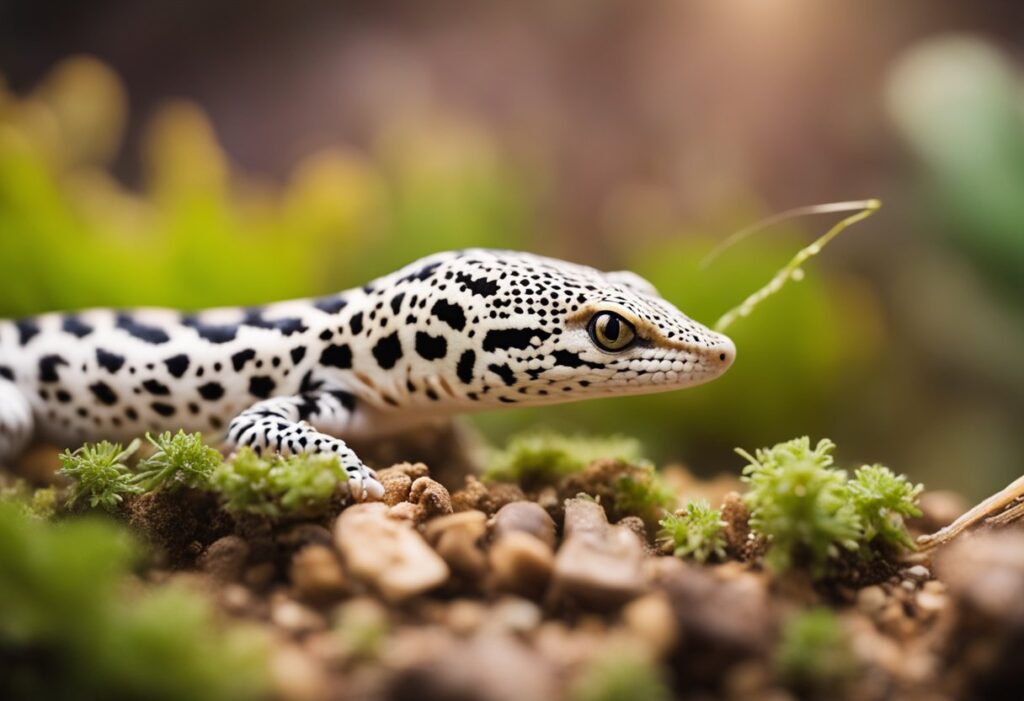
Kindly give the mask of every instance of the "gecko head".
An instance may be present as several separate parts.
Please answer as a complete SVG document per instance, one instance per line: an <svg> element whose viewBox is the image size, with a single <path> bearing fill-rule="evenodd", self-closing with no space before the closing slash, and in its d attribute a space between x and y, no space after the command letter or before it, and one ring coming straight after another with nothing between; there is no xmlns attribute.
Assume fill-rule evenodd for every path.
<svg viewBox="0 0 1024 701"><path fill-rule="evenodd" d="M722 375L734 361L736 350L730 339L694 321L662 297L650 283L631 272L609 272L524 253L497 251L465 251L452 278L472 303L477 330L471 342L474 353L474 376L486 389L474 387L474 395L486 403L546 404L595 397L660 392L702 384Z"/></svg>

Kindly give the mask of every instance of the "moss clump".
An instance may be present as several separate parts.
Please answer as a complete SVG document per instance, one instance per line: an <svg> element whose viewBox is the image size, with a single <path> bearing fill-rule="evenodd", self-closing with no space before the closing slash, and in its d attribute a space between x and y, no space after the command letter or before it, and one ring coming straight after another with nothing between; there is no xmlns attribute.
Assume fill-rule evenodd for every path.
<svg viewBox="0 0 1024 701"><path fill-rule="evenodd" d="M147 433L146 438L155 449L154 453L140 462L134 480L144 491L150 491L158 488L173 489L183 486L194 488L206 488L214 471L222 462L220 453L215 449L206 445L201 434L197 433L187 434L180 429L176 435L166 431L155 438Z"/></svg>
<svg viewBox="0 0 1024 701"><path fill-rule="evenodd" d="M234 458L218 467L211 476L210 487L221 494L226 509L238 513L247 513L276 517L285 514L308 517L316 517L325 514L340 484L348 479L337 455L313 454L261 457L248 449L241 449Z"/></svg>
<svg viewBox="0 0 1024 701"><path fill-rule="evenodd" d="M743 479L751 486L745 498L751 512L750 529L769 539L768 563L777 569L787 569L796 563L809 565L813 576L824 576L830 560L838 556L840 550L858 551L867 559L877 553L873 546L913 547L903 524L903 517L917 514L916 499L921 490L882 466L866 466L859 469L853 480L847 480L846 472L833 467L833 442L823 438L813 449L807 436L759 450L752 456L741 449L736 451L748 460Z"/></svg>
<svg viewBox="0 0 1024 701"><path fill-rule="evenodd" d="M891 546L911 549L915 546L904 525L904 518L920 516L922 512L917 506L917 500L923 489L923 485L913 485L904 476L895 474L887 467L877 464L858 468L847 486L851 499L859 516L862 530L862 540L870 543L878 539Z"/></svg>
<svg viewBox="0 0 1024 701"><path fill-rule="evenodd" d="M571 688L569 698L573 701L667 701L674 696L667 685L663 671L648 657L632 649L616 647L593 660Z"/></svg>
<svg viewBox="0 0 1024 701"><path fill-rule="evenodd" d="M195 594L171 587L158 592L131 587L128 573L139 552L125 532L110 523L86 519L54 524L31 519L14 505L0 502L0 659L4 660L3 686L6 698L126 699L130 698L228 700L260 697L266 690L266 656L262 638L240 629L223 629L215 625L209 605Z"/></svg>
<svg viewBox="0 0 1024 701"><path fill-rule="evenodd" d="M610 458L632 463L643 462L640 443L634 439L620 436L602 437L568 436L547 432L520 435L511 439L504 450L495 453L483 475L484 479L490 481L516 482L522 484L551 484L566 476L584 469L588 464L603 458Z"/></svg>
<svg viewBox="0 0 1024 701"><path fill-rule="evenodd" d="M135 440L127 448L105 441L95 444L87 444L72 452L67 450L59 456L62 466L58 473L74 480L67 494L67 506L74 506L82 501L87 501L92 508L99 507L109 511L115 510L127 495L142 493L143 488L135 482L135 476L128 466L127 461L140 445L140 441Z"/></svg>
<svg viewBox="0 0 1024 701"><path fill-rule="evenodd" d="M55 487L33 489L25 480L17 479L12 483L0 486L0 503L10 504L19 509L23 515L36 519L47 519L53 516L56 510L57 502L57 493Z"/></svg>
<svg viewBox="0 0 1024 701"><path fill-rule="evenodd" d="M856 662L850 647L849 636L836 616L828 609L816 608L792 616L784 623L774 660L776 671L781 679L795 688L803 689L810 688L822 690L836 687L851 677L856 671Z"/></svg>
<svg viewBox="0 0 1024 701"><path fill-rule="evenodd" d="M660 540L672 547L674 555L678 557L691 557L701 563L705 562L713 556L723 560L725 556L726 541L722 531L726 525L719 510L713 509L705 499L691 501L681 510L662 519L659 524L661 528Z"/></svg>

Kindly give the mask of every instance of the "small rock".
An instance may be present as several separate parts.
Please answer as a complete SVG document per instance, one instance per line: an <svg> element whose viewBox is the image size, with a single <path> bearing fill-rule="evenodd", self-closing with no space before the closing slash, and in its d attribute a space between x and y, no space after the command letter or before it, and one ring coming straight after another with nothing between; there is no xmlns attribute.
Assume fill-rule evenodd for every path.
<svg viewBox="0 0 1024 701"><path fill-rule="evenodd" d="M497 512L493 518L492 530L495 540L499 539L506 534L517 531L529 533L553 549L555 542L555 524L550 515L539 504L528 501L516 501L504 505Z"/></svg>
<svg viewBox="0 0 1024 701"><path fill-rule="evenodd" d="M877 615L887 603L888 597L883 589L876 585L863 588L857 593L857 606L860 611L866 615L871 616Z"/></svg>
<svg viewBox="0 0 1024 701"><path fill-rule="evenodd" d="M646 545L649 541L648 537L647 528L643 520L637 516L626 516L617 521L616 526L628 529L638 536L641 542Z"/></svg>
<svg viewBox="0 0 1024 701"><path fill-rule="evenodd" d="M210 544L198 559L197 564L200 570L209 574L218 580L224 582L237 581L241 578L250 553L249 545L242 537L230 535L221 538Z"/></svg>
<svg viewBox="0 0 1024 701"><path fill-rule="evenodd" d="M336 545L350 574L374 586L388 601L398 602L425 592L445 582L449 575L448 567L415 530L409 522L388 517L389 506L379 503L366 503L348 507L337 519L334 533Z"/></svg>
<svg viewBox="0 0 1024 701"><path fill-rule="evenodd" d="M423 507L426 519L428 519L453 512L450 495L444 486L426 476L415 479L412 483L409 494L409 501Z"/></svg>
<svg viewBox="0 0 1024 701"><path fill-rule="evenodd" d="M344 573L334 551L324 545L314 544L305 547L293 556L290 575L297 594L304 599L315 601L327 601L342 596L346 590L346 581Z"/></svg>
<svg viewBox="0 0 1024 701"><path fill-rule="evenodd" d="M478 580L486 573L487 557L478 545L486 532L486 514L473 510L441 516L430 521L425 525L425 536L437 552L455 573L473 581Z"/></svg>
<svg viewBox="0 0 1024 701"><path fill-rule="evenodd" d="M905 570L903 574L910 579L922 582L931 578L931 574L928 568L922 565L915 565Z"/></svg>
<svg viewBox="0 0 1024 701"><path fill-rule="evenodd" d="M401 471L390 468L390 469L378 471L377 476L378 480L384 488L385 493L381 501L389 506L393 506L397 504L408 500L411 487L413 480L409 475Z"/></svg>
<svg viewBox="0 0 1024 701"><path fill-rule="evenodd" d="M964 602L967 607L989 619L1024 626L1024 532L1009 530L991 532L983 532L960 538L939 552L935 561L936 575L948 585L950 594Z"/></svg>
<svg viewBox="0 0 1024 701"><path fill-rule="evenodd" d="M321 525L313 523L300 523L290 528L282 534L276 537L276 543L292 551L296 551L308 545L314 544L330 546L332 541L330 530Z"/></svg>
<svg viewBox="0 0 1024 701"><path fill-rule="evenodd" d="M540 624L544 616L538 605L526 599L518 597L502 597L491 609L486 622L506 632L524 634L535 630Z"/></svg>
<svg viewBox="0 0 1024 701"><path fill-rule="evenodd" d="M555 556L550 546L530 534L520 531L513 531L503 536L491 546L488 554L490 567L490 586L497 591L513 593L526 597L538 598L548 586L554 566Z"/></svg>
<svg viewBox="0 0 1024 701"><path fill-rule="evenodd" d="M933 593L928 591L922 591L917 594L915 601L916 605L924 612L930 614L937 613L945 609L948 603L948 598L946 595Z"/></svg>
<svg viewBox="0 0 1024 701"><path fill-rule="evenodd" d="M425 518L425 511L421 505L408 502L401 502L389 508L388 514L389 518L408 521L414 524L421 523Z"/></svg>
<svg viewBox="0 0 1024 701"><path fill-rule="evenodd" d="M655 592L634 600L625 605L622 611L622 619L628 629L647 644L653 657L659 658L673 648L678 636L673 610L664 592Z"/></svg>
<svg viewBox="0 0 1024 701"><path fill-rule="evenodd" d="M387 478L391 475L397 473L407 475L412 481L422 477L430 476L429 468L423 463L419 462L415 463L403 462L381 470L377 471L378 478L382 477Z"/></svg>
<svg viewBox="0 0 1024 701"><path fill-rule="evenodd" d="M298 646L288 645L277 649L271 658L270 667L271 684L274 692L273 696L287 701L321 701L329 696L329 685L327 676L322 666L318 664Z"/></svg>
<svg viewBox="0 0 1024 701"><path fill-rule="evenodd" d="M645 545L635 533L621 526L609 526L604 509L600 504L592 500L576 498L565 501L565 537L556 557L552 585L555 598L567 596L587 605L598 608L615 607L639 595L647 584L644 567Z"/></svg>
<svg viewBox="0 0 1024 701"><path fill-rule="evenodd" d="M467 599L459 599L452 602L445 611L444 622L449 629L458 635L466 635L476 632L484 623L488 615L487 607L478 601Z"/></svg>
<svg viewBox="0 0 1024 701"><path fill-rule="evenodd" d="M492 513L487 507L489 500L489 493L485 485L473 475L466 476L464 488L458 490L451 495L452 505L455 512L467 510L480 510L486 513Z"/></svg>
<svg viewBox="0 0 1024 701"><path fill-rule="evenodd" d="M291 633L299 634L326 629L326 621L319 613L289 598L280 596L274 598L271 604L271 620L273 624Z"/></svg>

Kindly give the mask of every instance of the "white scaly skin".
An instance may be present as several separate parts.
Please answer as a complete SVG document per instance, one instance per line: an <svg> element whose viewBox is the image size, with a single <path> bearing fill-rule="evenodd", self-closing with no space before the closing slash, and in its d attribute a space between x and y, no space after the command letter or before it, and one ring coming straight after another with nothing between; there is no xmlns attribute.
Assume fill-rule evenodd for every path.
<svg viewBox="0 0 1024 701"><path fill-rule="evenodd" d="M649 283L629 272L604 273L591 268L525 253L488 250L467 250L430 256L360 288L321 299L281 302L257 308L223 308L188 315L166 309L94 310L0 322L0 461L14 457L35 437L70 446L99 439L127 440L143 432L182 428L222 436L230 446L285 452L337 452L349 475L351 492L359 498L380 498L383 487L340 438L380 436L443 416L506 406L551 404L590 398L666 391L707 382L725 372L736 353L731 340L693 321L661 297Z"/></svg>

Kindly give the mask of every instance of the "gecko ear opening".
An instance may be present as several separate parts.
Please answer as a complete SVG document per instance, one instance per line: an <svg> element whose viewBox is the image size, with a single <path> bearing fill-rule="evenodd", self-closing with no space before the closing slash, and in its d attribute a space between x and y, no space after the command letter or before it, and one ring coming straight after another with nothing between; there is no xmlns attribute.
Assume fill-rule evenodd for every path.
<svg viewBox="0 0 1024 701"><path fill-rule="evenodd" d="M637 292L652 296L660 296L658 291L653 284L637 274L627 270L609 272L604 275L613 283L625 286Z"/></svg>

